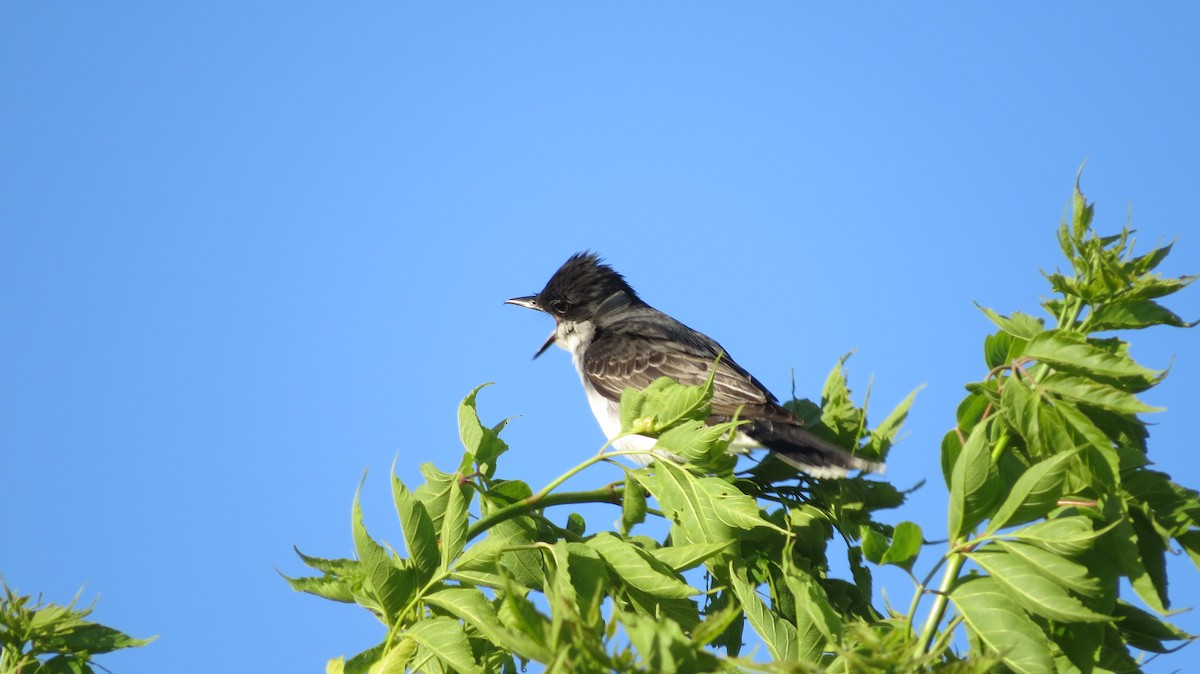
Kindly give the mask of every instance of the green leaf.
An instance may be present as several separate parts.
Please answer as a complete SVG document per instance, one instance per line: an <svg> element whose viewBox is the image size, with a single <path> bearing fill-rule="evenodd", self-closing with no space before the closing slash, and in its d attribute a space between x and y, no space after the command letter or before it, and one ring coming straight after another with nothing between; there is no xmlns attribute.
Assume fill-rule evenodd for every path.
<svg viewBox="0 0 1200 674"><path fill-rule="evenodd" d="M733 539L735 530L747 530L759 527L771 527L783 532L761 516L757 502L725 481L711 476L697 477L684 468L671 462L659 462L657 472L651 476L635 473L635 477L656 497L664 513L674 524L673 530L677 530L683 538L676 540L679 544L724 544Z"/></svg>
<svg viewBox="0 0 1200 674"><path fill-rule="evenodd" d="M603 532L590 539L586 544L597 552L611 568L617 578L651 596L673 598L685 598L701 593L680 579L672 568L638 546L629 543L608 532Z"/></svg>
<svg viewBox="0 0 1200 674"><path fill-rule="evenodd" d="M1040 573L1023 558L1004 551L990 551L986 549L967 554L988 572L1018 604L1031 613L1062 622L1102 622L1111 619L1089 609L1059 585Z"/></svg>
<svg viewBox="0 0 1200 674"><path fill-rule="evenodd" d="M704 421L684 420L659 434L655 447L710 471L715 464L728 463L731 467L734 461L730 461L727 451L733 428L739 424L731 422L709 425Z"/></svg>
<svg viewBox="0 0 1200 674"><path fill-rule="evenodd" d="M654 435L686 419L705 421L711 413L712 381L717 367L712 367L706 382L701 386L685 386L668 377L661 377L641 391L629 388L622 393L620 408L622 432L649 435Z"/></svg>
<svg viewBox="0 0 1200 674"><path fill-rule="evenodd" d="M1200 570L1200 530L1193 530L1186 533L1175 536L1176 541L1182 546L1196 567Z"/></svg>
<svg viewBox="0 0 1200 674"><path fill-rule="evenodd" d="M758 594L754 585L743 577L731 564L730 569L731 586L751 625L765 644L774 660L795 660L798 656L799 645L796 627L767 606Z"/></svg>
<svg viewBox="0 0 1200 674"><path fill-rule="evenodd" d="M1021 475L1009 491L1007 496L993 517L986 531L989 534L1006 527L1024 523L1041 517L1055 508L1063 490L1063 483L1069 464L1078 452L1073 450L1058 454L1049 459L1035 464Z"/></svg>
<svg viewBox="0 0 1200 674"><path fill-rule="evenodd" d="M308 556L301 552L297 547L292 548L306 565L323 573L346 577L353 577L362 573L359 561L351 559L328 559Z"/></svg>
<svg viewBox="0 0 1200 674"><path fill-rule="evenodd" d="M1085 565L1040 547L1022 542L996 541L995 546L1016 558L1019 558L1030 568L1056 584L1086 597L1100 597L1104 590L1100 579L1093 575Z"/></svg>
<svg viewBox="0 0 1200 674"><path fill-rule="evenodd" d="M1150 299L1106 303L1095 309L1087 325L1093 331L1140 329L1161 325L1184 328L1195 327L1196 322L1187 322L1174 313Z"/></svg>
<svg viewBox="0 0 1200 674"><path fill-rule="evenodd" d="M1092 519L1082 515L1076 515L1039 522L1007 534L1018 540L1032 544L1059 555L1072 556L1081 554L1092 547L1093 542L1100 536L1104 534L1106 530L1097 531L1093 529Z"/></svg>
<svg viewBox="0 0 1200 674"><path fill-rule="evenodd" d="M861 546L863 554L868 561L877 565L882 563L883 555L888 550L889 542L886 536L867 525L863 524L860 528Z"/></svg>
<svg viewBox="0 0 1200 674"><path fill-rule="evenodd" d="M1134 386L1145 387L1153 384L1162 378L1163 372L1142 367L1126 355L1111 352L1088 342L1084 336L1078 333L1051 330L1042 333L1030 341L1025 350L1025 355L1050 365L1059 370L1094 377L1123 382Z"/></svg>
<svg viewBox="0 0 1200 674"><path fill-rule="evenodd" d="M896 565L910 572L924 542L922 531L917 524L909 521L903 521L894 528L891 544L882 556L879 563Z"/></svg>
<svg viewBox="0 0 1200 674"><path fill-rule="evenodd" d="M409 490L398 477L392 474L392 487L394 504L399 517L409 557L421 583L427 582L438 568L440 556L436 531L423 503Z"/></svg>
<svg viewBox="0 0 1200 674"><path fill-rule="evenodd" d="M417 650L417 643L411 639L402 639L398 644L387 650L379 660L369 667L368 674L404 674L408 663Z"/></svg>
<svg viewBox="0 0 1200 674"><path fill-rule="evenodd" d="M678 573L696 567L734 545L733 539L722 543L686 545L674 545L658 548L650 551L651 555Z"/></svg>
<svg viewBox="0 0 1200 674"><path fill-rule="evenodd" d="M622 513L620 523L622 535L627 535L634 526L644 521L647 511L647 507L645 495L643 488L629 471L625 476L624 487L622 494Z"/></svg>
<svg viewBox="0 0 1200 674"><path fill-rule="evenodd" d="M842 621L834 610L826 593L812 576L800 572L789 564L785 570L784 581L792 595L795 608L797 632L801 649L799 655L800 660L812 662L817 661L826 648L827 643L837 643L842 632ZM805 637L814 631L821 636Z"/></svg>
<svg viewBox="0 0 1200 674"><path fill-rule="evenodd" d="M509 650L524 659L546 662L552 658L552 652L522 632L506 628L501 621L494 607L479 589L471 588L445 588L424 597L426 602L456 616L479 631L483 636L493 643Z"/></svg>
<svg viewBox="0 0 1200 674"><path fill-rule="evenodd" d="M354 597L349 580L333 576L313 577L304 577L294 578L284 575L282 576L293 590L310 594L334 601L346 603L354 603Z"/></svg>
<svg viewBox="0 0 1200 674"><path fill-rule="evenodd" d="M1024 340L1031 340L1045 330L1042 320L1021 312L1014 312L1011 317L1001 315L990 308L984 307L976 303L977 307L1005 333Z"/></svg>
<svg viewBox="0 0 1200 674"><path fill-rule="evenodd" d="M88 656L107 653L124 648L145 646L157 638L137 639L111 627L87 621L78 621L78 624L64 629L64 625L56 625L56 634L51 638L44 640L35 640L36 644L54 651L81 653L87 653Z"/></svg>
<svg viewBox="0 0 1200 674"><path fill-rule="evenodd" d="M844 366L851 354L843 355L829 373L822 390L821 408L822 412L820 421L822 426L832 432L834 441L845 446L856 446L865 426L865 411L854 404L844 372Z"/></svg>
<svg viewBox="0 0 1200 674"><path fill-rule="evenodd" d="M1151 607L1164 613L1170 606L1167 590L1167 576L1165 555L1167 551L1166 543L1143 513L1139 510L1130 510L1129 524L1136 533L1136 540L1139 558L1146 573L1138 579L1131 578L1135 590ZM1152 602L1151 595L1157 600Z"/></svg>
<svg viewBox="0 0 1200 674"><path fill-rule="evenodd" d="M458 412L460 438L465 449L471 456L459 470L466 471L470 468L471 459L478 464L482 473L489 478L494 475L496 459L508 449L507 444L498 437L498 430L503 427L504 421L495 428L485 427L479 420L476 407L476 397L480 391L492 383L486 383L475 388L461 403Z"/></svg>
<svg viewBox="0 0 1200 674"><path fill-rule="evenodd" d="M454 561L462 552L466 543L468 524L468 505L464 486L458 486L450 490L441 530L441 570L448 571Z"/></svg>
<svg viewBox="0 0 1200 674"><path fill-rule="evenodd" d="M1121 481L1121 473L1119 456L1108 436L1085 415L1073 406L1068 404L1055 405L1054 410L1063 422L1065 429L1076 445L1082 447L1081 458L1091 471L1099 485L1118 487Z"/></svg>
<svg viewBox="0 0 1200 674"><path fill-rule="evenodd" d="M922 385L915 389L902 400L877 427L872 430L870 436L870 441L867 447L869 455L878 457L881 462L885 460L899 430L906 419L917 394L925 387Z"/></svg>
<svg viewBox="0 0 1200 674"><path fill-rule="evenodd" d="M458 487L458 478L460 474L450 474L441 472L431 462L420 465L420 471L427 480L414 490L414 495L423 503L436 531L441 531L443 519L451 490Z"/></svg>
<svg viewBox="0 0 1200 674"><path fill-rule="evenodd" d="M352 529L356 552L364 572L363 588L365 595L356 594L355 599L379 613L384 623L390 626L394 624L400 613L412 598L416 591L414 574L411 569L402 569L396 565L387 549L375 541L364 527L359 495L361 490L361 484L355 495L352 511Z"/></svg>
<svg viewBox="0 0 1200 674"><path fill-rule="evenodd" d="M1008 595L996 579L975 575L962 580L952 589L950 596L975 636L1000 657L1011 670L1020 674L1053 674L1055 670L1050 654L1049 643L1041 630Z"/></svg>
<svg viewBox="0 0 1200 674"><path fill-rule="evenodd" d="M1158 550L1158 559L1143 559L1143 546L1150 547L1154 545L1153 538L1144 543L1140 540L1140 534L1131 523L1132 517L1116 521L1104 542L1111 547L1122 571L1129 579L1135 591L1144 602L1159 613L1166 613L1168 606L1164 592L1160 592L1156 578L1159 574L1150 572L1147 564L1163 563L1162 552Z"/></svg>
<svg viewBox="0 0 1200 674"><path fill-rule="evenodd" d="M995 469L990 462L990 449L987 440L988 424L978 424L972 431L957 460L951 478L949 517L949 531L952 539L958 539L972 531L978 523L990 516L1001 493L997 480L992 479Z"/></svg>
<svg viewBox="0 0 1200 674"><path fill-rule="evenodd" d="M1072 374L1055 372L1045 378L1040 384L1045 390L1068 399L1077 401L1082 404L1125 414L1133 414L1162 411L1164 408L1154 407L1141 402L1134 395L1111 386Z"/></svg>
<svg viewBox="0 0 1200 674"><path fill-rule="evenodd" d="M1154 616L1123 601L1118 601L1115 614L1118 619L1117 626L1125 640L1135 648L1154 653L1168 653L1178 647L1169 647L1161 642L1191 640L1195 637L1173 625L1160 620Z"/></svg>
<svg viewBox="0 0 1200 674"><path fill-rule="evenodd" d="M482 670L477 666L466 634L458 620L443 617L421 620L403 634L414 640L448 666L461 674L482 674Z"/></svg>

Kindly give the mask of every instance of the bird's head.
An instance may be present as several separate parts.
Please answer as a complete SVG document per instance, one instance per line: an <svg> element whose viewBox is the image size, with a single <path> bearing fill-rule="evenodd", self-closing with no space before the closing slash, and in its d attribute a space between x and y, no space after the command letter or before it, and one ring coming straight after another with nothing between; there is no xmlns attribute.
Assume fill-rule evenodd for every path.
<svg viewBox="0 0 1200 674"><path fill-rule="evenodd" d="M535 295L507 299L506 303L524 307L547 313L553 317L557 326L593 320L604 303L617 295L633 302L640 302L635 292L618 272L602 262L596 253L582 252L572 256L554 273L541 292ZM556 339L557 330L534 356L541 355Z"/></svg>

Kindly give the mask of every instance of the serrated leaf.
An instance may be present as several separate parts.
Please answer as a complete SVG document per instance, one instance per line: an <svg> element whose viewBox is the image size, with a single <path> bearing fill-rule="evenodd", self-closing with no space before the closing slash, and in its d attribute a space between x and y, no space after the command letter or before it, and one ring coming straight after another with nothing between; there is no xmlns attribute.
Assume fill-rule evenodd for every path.
<svg viewBox="0 0 1200 674"><path fill-rule="evenodd" d="M960 581L953 589L950 596L974 634L1012 670L1020 674L1053 674L1055 670L1050 654L1049 644L1043 632L1010 597L995 579L976 575Z"/></svg>
<svg viewBox="0 0 1200 674"><path fill-rule="evenodd" d="M1111 528L1105 541L1116 554L1116 559L1122 571L1129 579L1135 591L1144 602L1159 613L1166 613L1168 606L1164 596L1160 594L1157 584L1143 559L1138 533L1128 518L1117 521ZM1161 552L1158 560L1153 560L1162 563Z"/></svg>
<svg viewBox="0 0 1200 674"><path fill-rule="evenodd" d="M1144 651L1159 653L1167 653L1178 647L1167 647L1162 641L1179 641L1195 639L1195 637L1173 625L1160 620L1154 616L1123 601L1118 601L1116 608L1115 615L1118 620L1117 627L1129 644Z"/></svg>
<svg viewBox="0 0 1200 674"><path fill-rule="evenodd" d="M362 573L360 562L356 560L343 558L335 559L328 559L308 556L301 552L298 548L294 547L296 553L308 567L325 573L345 577L353 577Z"/></svg>
<svg viewBox="0 0 1200 674"><path fill-rule="evenodd" d="M1085 565L1035 545L1016 541L996 541L995 546L1016 558L1020 558L1032 569L1054 583L1085 597L1099 597L1104 589L1099 578L1093 576Z"/></svg>
<svg viewBox="0 0 1200 674"><path fill-rule="evenodd" d="M711 413L712 383L716 368L712 367L706 382L701 386L685 386L668 377L660 377L640 391L628 387L621 395L620 412L622 432L654 435L684 420L704 421Z"/></svg>
<svg viewBox="0 0 1200 674"><path fill-rule="evenodd" d="M731 563L730 568L731 586L752 627L767 646L769 652L774 660L793 660L797 658L799 647L796 627L768 607L755 590L755 586L734 569Z"/></svg>
<svg viewBox="0 0 1200 674"><path fill-rule="evenodd" d="M1000 492L998 482L990 478L995 469L990 462L990 451L987 439L988 424L978 424L972 431L956 461L951 477L949 516L949 531L952 538L957 539L967 534L980 522L991 515Z"/></svg>
<svg viewBox="0 0 1200 674"><path fill-rule="evenodd" d="M1014 312L1012 316L1004 316L993 310L976 303L977 307L1005 333L1024 340L1029 340L1041 333L1044 329L1043 322L1039 319L1021 312Z"/></svg>
<svg viewBox="0 0 1200 674"><path fill-rule="evenodd" d="M1142 367L1126 355L1114 353L1089 343L1081 334L1051 330L1039 334L1025 347L1025 355L1050 365L1059 370L1122 382L1141 387L1151 385L1163 377L1163 372Z"/></svg>
<svg viewBox="0 0 1200 674"><path fill-rule="evenodd" d="M1154 407L1141 402L1132 394L1109 385L1094 381L1081 376L1055 371L1040 382L1040 386L1047 391L1082 404L1125 414L1134 414L1161 411L1165 408Z"/></svg>
<svg viewBox="0 0 1200 674"><path fill-rule="evenodd" d="M672 568L641 548L624 541L611 533L603 532L588 540L586 544L597 552L611 568L616 576L626 583L652 596L671 598L685 598L701 593L678 577Z"/></svg>
<svg viewBox="0 0 1200 674"><path fill-rule="evenodd" d="M425 601L456 616L479 631L483 636L493 643L511 651L523 659L547 662L553 657L550 651L524 633L506 628L501 621L493 605L477 588L451 588L442 589L425 597Z"/></svg>
<svg viewBox="0 0 1200 674"><path fill-rule="evenodd" d="M659 548L649 551L651 555L678 573L696 567L732 546L735 542L731 540L723 543L683 545L675 545Z"/></svg>
<svg viewBox="0 0 1200 674"><path fill-rule="evenodd" d="M1059 585L1037 571L1023 558L1004 551L993 551L986 549L967 554L989 573L1019 605L1029 612L1060 622L1103 622L1111 619L1089 609Z"/></svg>
<svg viewBox="0 0 1200 674"><path fill-rule="evenodd" d="M82 620L70 627L61 624L55 626L55 632L49 637L35 640L37 645L49 651L57 651L79 653L86 653L90 656L107 653L124 648L139 647L154 641L157 637L146 639L136 639L116 629L97 623Z"/></svg>
<svg viewBox="0 0 1200 674"><path fill-rule="evenodd" d="M1055 411L1063 422L1066 432L1073 438L1076 445L1082 447L1081 458L1102 485L1114 488L1120 486L1121 474L1119 457L1109 437L1101 430L1085 415L1073 406L1068 404L1055 405Z"/></svg>
<svg viewBox="0 0 1200 674"><path fill-rule="evenodd" d="M385 652L381 659L371 665L367 671L368 674L404 674L406 670L406 665L417 650L417 643L410 639L402 639L399 643Z"/></svg>
<svg viewBox="0 0 1200 674"><path fill-rule="evenodd" d="M483 674L474 659L466 634L458 621L443 617L422 620L406 631L404 636L412 639L435 656L441 661L461 674Z"/></svg>
<svg viewBox="0 0 1200 674"><path fill-rule="evenodd" d="M1096 539L1105 534L1107 530L1096 531L1092 527L1092 519L1079 514L1068 517L1060 517L1030 525L1007 534L1017 540L1032 544L1056 554L1071 556L1082 554L1091 548Z"/></svg>
<svg viewBox="0 0 1200 674"><path fill-rule="evenodd" d="M462 552L466 543L468 524L468 505L464 486L459 486L451 489L448 496L445 513L442 524L441 533L440 557L442 571L447 571Z"/></svg>
<svg viewBox="0 0 1200 674"><path fill-rule="evenodd" d="M355 599L369 608L376 610L385 624L392 626L417 589L414 574L411 569L397 566L388 550L371 537L364 526L359 494L362 484L356 492L352 512L352 529L356 552L363 569L363 595L356 594Z"/></svg>
<svg viewBox="0 0 1200 674"><path fill-rule="evenodd" d="M878 457L881 462L885 460L899 430L906 419L917 394L923 389L925 385L921 385L908 394L871 433L870 442L868 446L871 455Z"/></svg>
<svg viewBox="0 0 1200 674"><path fill-rule="evenodd" d="M1162 325L1185 328L1194 327L1196 322L1187 322L1173 312L1150 299L1106 303L1095 309L1088 322L1089 329L1096 332L1109 330L1140 329Z"/></svg>
<svg viewBox="0 0 1200 674"><path fill-rule="evenodd" d="M682 467L669 462L659 462L655 475L649 476L635 473L636 478L656 497L664 513L683 537L676 542L695 544L723 544L733 539L735 530L747 530L759 527L768 527L783 531L762 517L757 502L725 481L711 476L698 477Z"/></svg>
<svg viewBox="0 0 1200 674"><path fill-rule="evenodd" d="M1010 489L1007 496L992 518L986 531L988 535L999 529L1024 523L1041 517L1055 508L1063 490L1063 482L1069 465L1078 453L1073 450L1058 454L1049 459L1035 464L1022 474Z"/></svg>
<svg viewBox="0 0 1200 674"><path fill-rule="evenodd" d="M423 503L393 474L392 479L392 489L395 508L398 514L408 554L420 583L426 583L438 569L440 556L436 531Z"/></svg>
<svg viewBox="0 0 1200 674"><path fill-rule="evenodd" d="M1167 551L1166 543L1140 510L1131 510L1129 522L1136 533L1136 542L1140 560L1146 572L1144 576L1131 580L1135 590L1151 607L1163 613L1171 607L1167 591L1167 576L1165 555ZM1157 598L1157 602L1148 599L1152 595Z"/></svg>
<svg viewBox="0 0 1200 674"><path fill-rule="evenodd" d="M334 601L346 603L351 603L355 601L350 581L342 578L332 576L314 577L302 577L294 578L282 575L285 580L293 590L310 594Z"/></svg>
<svg viewBox="0 0 1200 674"><path fill-rule="evenodd" d="M464 460L464 465L460 466L461 471L469 471L471 463L477 463L484 475L490 478L494 473L496 459L508 449L507 444L497 436L505 421L492 428L484 426L479 420L476 405L476 399L479 392L492 383L486 383L477 387L461 402L458 412L458 421L461 441L469 457Z"/></svg>
<svg viewBox="0 0 1200 674"><path fill-rule="evenodd" d="M443 473L431 463L427 463L420 465L420 470L426 481L413 490L414 495L423 503L436 531L441 531L443 518L451 489L457 488L458 482L455 474Z"/></svg>
<svg viewBox="0 0 1200 674"><path fill-rule="evenodd" d="M830 604L830 600L825 591L812 576L802 573L790 565L785 570L784 579L793 599L796 617L797 634L802 635L814 629L821 635L822 639L815 639L811 652L805 652L802 645L800 659L808 661L816 661L824 650L827 642L836 643L842 632L841 620ZM802 644L806 641L801 635Z"/></svg>

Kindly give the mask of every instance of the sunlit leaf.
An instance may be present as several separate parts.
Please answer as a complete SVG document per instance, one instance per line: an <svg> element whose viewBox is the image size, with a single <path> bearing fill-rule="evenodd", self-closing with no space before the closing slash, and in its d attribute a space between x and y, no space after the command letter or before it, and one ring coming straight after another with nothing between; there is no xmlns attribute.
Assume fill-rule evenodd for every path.
<svg viewBox="0 0 1200 674"><path fill-rule="evenodd" d="M993 578L978 576L963 579L952 590L951 597L975 635L1003 660L1010 669L1021 674L1052 674L1055 670L1050 654L1049 644L1042 630L1034 623Z"/></svg>

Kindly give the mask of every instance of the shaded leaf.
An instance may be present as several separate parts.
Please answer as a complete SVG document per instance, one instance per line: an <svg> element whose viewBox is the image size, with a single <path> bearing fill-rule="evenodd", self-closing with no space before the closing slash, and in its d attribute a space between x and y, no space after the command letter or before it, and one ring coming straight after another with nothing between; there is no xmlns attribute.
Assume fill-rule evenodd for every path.
<svg viewBox="0 0 1200 674"><path fill-rule="evenodd" d="M991 533L999 529L1023 523L1040 518L1055 508L1063 490L1063 482L1069 462L1076 456L1077 452L1067 451L1056 455L1049 459L1035 464L1022 474L1010 489L1007 496L992 518L986 533Z"/></svg>
<svg viewBox="0 0 1200 674"><path fill-rule="evenodd" d="M1049 651L1049 644L1043 632L1014 602L994 578L976 576L961 580L952 590L951 598L965 619L975 636L1000 657L1010 669L1021 674L1052 674L1055 670Z"/></svg>

